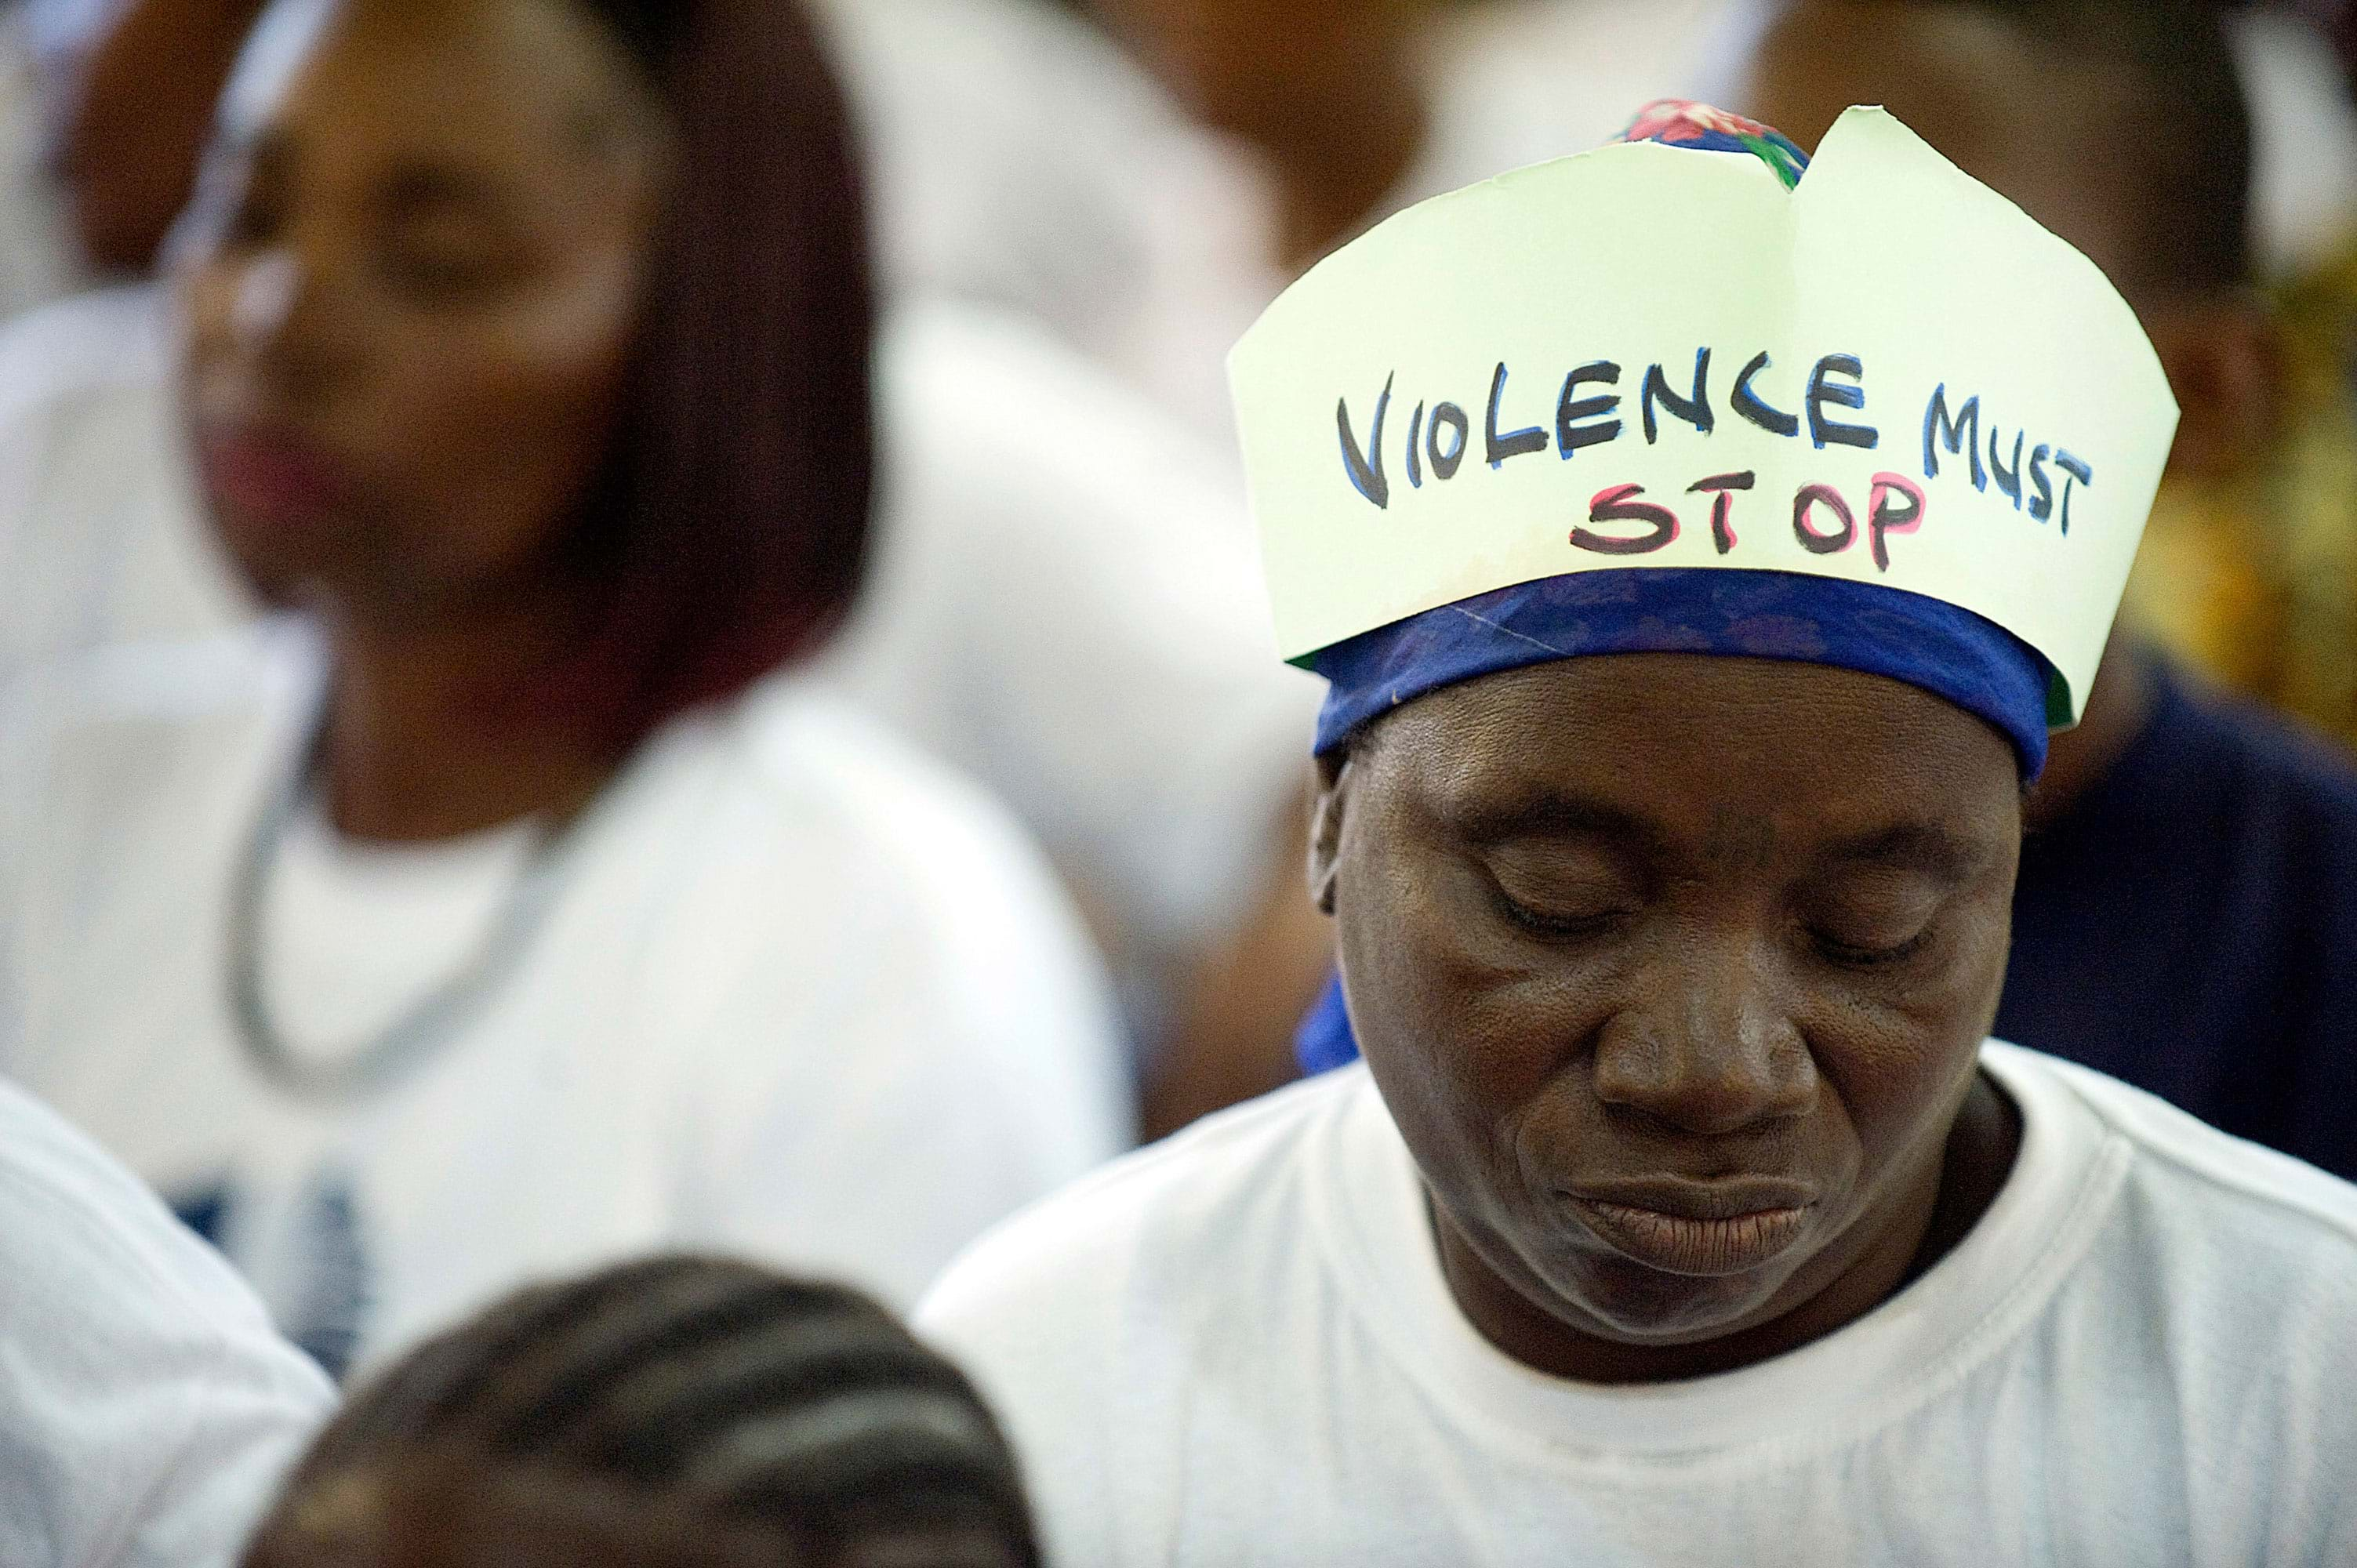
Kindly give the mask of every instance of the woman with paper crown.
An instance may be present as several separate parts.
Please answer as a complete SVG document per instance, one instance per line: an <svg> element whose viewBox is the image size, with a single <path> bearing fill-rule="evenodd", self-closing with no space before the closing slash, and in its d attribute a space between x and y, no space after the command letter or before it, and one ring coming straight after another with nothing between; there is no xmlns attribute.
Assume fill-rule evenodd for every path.
<svg viewBox="0 0 2357 1568"><path fill-rule="evenodd" d="M2175 414L2148 345L2100 272L1878 111L1851 110L1809 165L1765 128L1686 106L1648 116L1652 137L1510 175L1415 209L1321 264L1272 309L1233 358L1240 420L1284 647L1329 677L1313 870L1366 1062L1297 1086L1114 1167L986 1238L937 1286L920 1319L980 1374L1026 1454L1060 1563L1426 1564L2357 1561L2357 1517L2336 1504L2356 1458L2357 1191L2089 1072L1985 1038L2003 975L2023 787L2086 687L2167 448Z"/></svg>

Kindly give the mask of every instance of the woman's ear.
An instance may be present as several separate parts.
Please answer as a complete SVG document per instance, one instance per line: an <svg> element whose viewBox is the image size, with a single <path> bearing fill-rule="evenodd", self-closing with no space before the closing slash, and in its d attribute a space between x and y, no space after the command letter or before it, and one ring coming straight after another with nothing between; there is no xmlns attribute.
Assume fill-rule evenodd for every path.
<svg viewBox="0 0 2357 1568"><path fill-rule="evenodd" d="M1351 768L1348 748L1318 759L1318 789L1313 806L1308 851L1308 889L1319 911L1330 917L1334 914L1340 843Z"/></svg>
<svg viewBox="0 0 2357 1568"><path fill-rule="evenodd" d="M2200 480L2229 479L2261 455L2273 436L2279 412L2282 365L2276 325L2263 301L2239 294L2188 298L2158 306L2148 313L2148 331L2182 413L2168 467L2174 478Z"/></svg>

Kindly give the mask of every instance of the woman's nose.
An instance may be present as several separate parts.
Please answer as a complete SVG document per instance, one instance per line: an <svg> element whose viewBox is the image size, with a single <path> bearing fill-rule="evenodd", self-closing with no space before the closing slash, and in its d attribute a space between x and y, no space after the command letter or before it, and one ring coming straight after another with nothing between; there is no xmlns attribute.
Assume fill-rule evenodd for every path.
<svg viewBox="0 0 2357 1568"><path fill-rule="evenodd" d="M231 301L231 327L241 346L251 350L260 349L283 335L290 321L303 282L301 263L291 251L280 250L259 257L243 269Z"/></svg>
<svg viewBox="0 0 2357 1568"><path fill-rule="evenodd" d="M317 271L288 247L255 257L241 273L229 303L231 336L240 354L286 393L299 396L312 393L325 375L328 358L323 338L319 279Z"/></svg>
<svg viewBox="0 0 2357 1568"><path fill-rule="evenodd" d="M1595 1067L1597 1092L1606 1103L1638 1113L1682 1133L1707 1136L1724 1135L1806 1113L1819 1087L1813 1058L1780 995L1769 961L1733 942L1689 950L1674 961L1650 966L1640 981L1641 987L1600 1033Z"/></svg>

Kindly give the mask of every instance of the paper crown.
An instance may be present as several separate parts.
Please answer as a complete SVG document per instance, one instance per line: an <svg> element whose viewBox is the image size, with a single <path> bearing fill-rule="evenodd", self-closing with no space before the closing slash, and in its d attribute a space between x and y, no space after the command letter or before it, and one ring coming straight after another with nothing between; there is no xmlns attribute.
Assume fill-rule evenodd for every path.
<svg viewBox="0 0 2357 1568"><path fill-rule="evenodd" d="M2169 449L2179 413L2158 360L2129 306L2093 263L1877 108L1849 109L1792 189L1761 161L1633 141L1523 169L1417 205L1325 259L1275 302L1231 355L1231 375L1281 651L1297 662L1341 639L1485 591L1565 574L1636 566L1776 570L1871 582L1945 600L2007 628L2051 663L2050 722L2073 723L2098 661Z"/></svg>

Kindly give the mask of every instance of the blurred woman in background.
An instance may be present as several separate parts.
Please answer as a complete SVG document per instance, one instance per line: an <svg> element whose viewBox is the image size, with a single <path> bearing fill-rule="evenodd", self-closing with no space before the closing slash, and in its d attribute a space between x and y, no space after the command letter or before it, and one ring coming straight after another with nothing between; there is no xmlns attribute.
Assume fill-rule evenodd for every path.
<svg viewBox="0 0 2357 1568"><path fill-rule="evenodd" d="M1044 0L822 0L808 9L839 59L860 125L882 317L873 353L877 510L860 596L813 671L994 792L1046 850L1083 910L1118 983L1148 1131L1169 1127L1288 1076L1290 1031L1326 967L1323 925L1299 892L1300 740L1315 710L1314 682L1265 659L1266 608L1231 464L1121 378L1123 317L1185 323L1208 366L1250 310L1211 340L1193 307L1160 308L1194 272L1163 245L1203 226L1186 171L1201 141L1108 39ZM170 386L175 332L157 286L144 284L84 293L0 328L0 682L56 657L114 642L207 636L253 618L256 605L207 525ZM219 96L222 30L243 27L250 0L40 0L76 43L50 79L71 113L62 142L76 210L154 249L179 207L168 173L194 164L203 124L175 108L183 95Z"/></svg>
<svg viewBox="0 0 2357 1568"><path fill-rule="evenodd" d="M0 1059L167 1190L249 1271L290 1331L331 1367L414 1337L528 1276L669 1242L726 1245L843 1274L903 1301L982 1226L1117 1148L1127 1113L1101 977L1044 867L988 805L780 671L819 647L858 590L870 497L870 307L858 186L841 102L797 8L748 0L284 0L264 15L232 83L175 269L184 416L217 536L262 595L301 613L199 648L125 650L27 687L0 734Z"/></svg>
<svg viewBox="0 0 2357 1568"><path fill-rule="evenodd" d="M720 1261L660 1259L522 1294L421 1348L359 1393L296 1469L249 1554L246 1568L1035 1568L1040 1559L1013 1453L964 1376L857 1294Z"/></svg>

